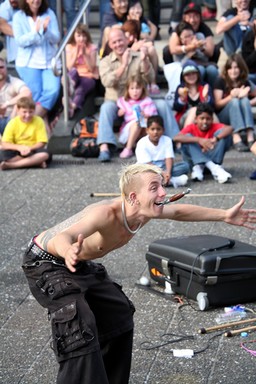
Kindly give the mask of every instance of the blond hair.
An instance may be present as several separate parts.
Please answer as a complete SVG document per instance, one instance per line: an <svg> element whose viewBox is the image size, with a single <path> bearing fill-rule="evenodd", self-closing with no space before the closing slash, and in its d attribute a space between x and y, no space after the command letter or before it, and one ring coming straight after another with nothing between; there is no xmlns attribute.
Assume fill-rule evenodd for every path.
<svg viewBox="0 0 256 384"><path fill-rule="evenodd" d="M123 168L120 173L119 187L121 191L122 196L127 197L131 189L136 186L141 175L141 174L146 173L152 173L157 174L162 176L162 170L158 167L154 165L150 164L141 164L138 163L130 165L123 167Z"/></svg>

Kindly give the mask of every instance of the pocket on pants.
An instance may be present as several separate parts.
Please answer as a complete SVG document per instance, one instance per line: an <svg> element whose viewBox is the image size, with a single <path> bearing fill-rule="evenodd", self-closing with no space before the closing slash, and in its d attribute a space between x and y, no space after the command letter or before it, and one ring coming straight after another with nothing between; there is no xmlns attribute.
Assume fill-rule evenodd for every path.
<svg viewBox="0 0 256 384"><path fill-rule="evenodd" d="M54 300L72 293L78 293L82 291L79 286L75 281L69 274L62 271L57 270L57 271L44 272L42 277L36 281L36 285L41 291L45 295L52 300Z"/></svg>
<svg viewBox="0 0 256 384"><path fill-rule="evenodd" d="M72 301L71 303L67 304L58 310L52 313L51 314L53 337L53 349L57 357L71 352L79 349L88 345L93 341L95 337L93 332L88 325L81 321L77 308L77 301Z"/></svg>

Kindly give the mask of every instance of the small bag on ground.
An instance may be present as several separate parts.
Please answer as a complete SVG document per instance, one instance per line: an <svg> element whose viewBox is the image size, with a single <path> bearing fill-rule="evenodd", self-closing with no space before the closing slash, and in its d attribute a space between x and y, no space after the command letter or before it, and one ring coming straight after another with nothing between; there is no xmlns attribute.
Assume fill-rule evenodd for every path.
<svg viewBox="0 0 256 384"><path fill-rule="evenodd" d="M98 157L99 153L99 147L96 141L98 133L98 121L93 117L85 117L75 124L72 130L72 134L73 138L71 142L70 148L72 156L79 157L89 158L94 157Z"/></svg>

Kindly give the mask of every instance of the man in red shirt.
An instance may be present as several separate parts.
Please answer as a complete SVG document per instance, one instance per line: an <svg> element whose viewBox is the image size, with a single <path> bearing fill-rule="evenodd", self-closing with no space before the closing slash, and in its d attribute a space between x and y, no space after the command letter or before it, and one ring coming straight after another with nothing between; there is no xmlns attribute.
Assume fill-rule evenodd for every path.
<svg viewBox="0 0 256 384"><path fill-rule="evenodd" d="M232 143L232 127L219 123L213 123L213 108L207 103L202 103L198 105L196 113L195 123L185 126L173 139L174 142L182 143L182 147L181 147L183 159L189 163L192 166L191 179L195 181L202 181L204 177L204 169L207 168L211 173L214 179L219 183L225 183L232 177L230 173L226 172L221 165L223 161L225 153L230 147Z"/></svg>

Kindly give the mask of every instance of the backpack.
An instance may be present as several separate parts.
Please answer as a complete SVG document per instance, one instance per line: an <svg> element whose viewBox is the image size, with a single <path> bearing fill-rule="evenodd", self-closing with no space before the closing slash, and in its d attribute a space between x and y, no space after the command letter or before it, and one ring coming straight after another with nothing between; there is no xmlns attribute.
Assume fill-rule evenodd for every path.
<svg viewBox="0 0 256 384"><path fill-rule="evenodd" d="M93 117L85 117L79 121L75 124L72 130L72 134L73 138L70 145L71 155L75 157L83 157L85 158L98 157L99 153L99 147L97 144L96 140L98 133L98 121Z"/></svg>

